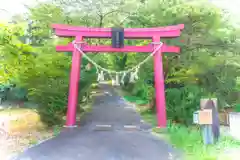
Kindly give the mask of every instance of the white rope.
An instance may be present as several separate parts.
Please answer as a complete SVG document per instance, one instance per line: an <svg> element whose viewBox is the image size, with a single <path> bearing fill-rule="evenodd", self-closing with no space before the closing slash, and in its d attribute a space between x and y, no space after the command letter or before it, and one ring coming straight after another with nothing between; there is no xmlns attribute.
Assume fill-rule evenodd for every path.
<svg viewBox="0 0 240 160"><path fill-rule="evenodd" d="M126 72L124 72L122 77L121 80L121 84L124 84L124 81L126 76Z"/></svg>
<svg viewBox="0 0 240 160"><path fill-rule="evenodd" d="M120 71L116 71L108 69L102 67L91 59L91 58L86 55L77 44L82 43L84 42L77 42L73 41L72 44L73 42L74 48L75 48L90 62L97 68L97 72L98 74L100 69L101 70L109 73L110 75L110 73L119 74L124 74L124 73L126 74L135 70L138 71L139 68L145 63L153 56L154 56L155 53L162 47L163 43L161 42L157 43L155 42L151 43L155 45L158 44L160 45L156 48L155 48L153 52L141 62L135 66L127 70ZM137 74L135 77L137 78ZM138 72L133 72L136 73Z"/></svg>

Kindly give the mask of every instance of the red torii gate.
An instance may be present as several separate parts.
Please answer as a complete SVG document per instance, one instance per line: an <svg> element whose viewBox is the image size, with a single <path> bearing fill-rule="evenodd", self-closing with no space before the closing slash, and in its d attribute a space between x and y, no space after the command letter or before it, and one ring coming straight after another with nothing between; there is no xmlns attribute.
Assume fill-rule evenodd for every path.
<svg viewBox="0 0 240 160"><path fill-rule="evenodd" d="M160 41L160 37L177 37L181 35L181 31L184 27L184 24L179 24L179 25L163 27L151 28L128 28L124 29L124 38L133 39L152 39L153 45L141 46L125 46L122 48L114 48L111 46L97 45L99 46L91 46L86 44L80 43L79 44L83 52L141 52L153 52L157 48ZM78 96L78 84L80 77L81 62L82 54L76 49L72 43L67 44L69 45L64 46L60 45L55 47L58 52L72 52L72 63L70 77L70 81L68 101L68 105L66 125L68 127L72 127L76 126L76 111ZM181 48L174 46L170 46L163 44L161 48L154 55L154 73L155 89L156 99L157 117L158 127L166 127L167 122L166 111L165 95L164 82L163 65L162 60L162 52L168 52L179 53ZM111 38L112 34L111 35L112 28L92 28L72 26L59 24L53 24L52 27L55 31L55 35L62 37L75 37L75 43L82 42L84 38Z"/></svg>

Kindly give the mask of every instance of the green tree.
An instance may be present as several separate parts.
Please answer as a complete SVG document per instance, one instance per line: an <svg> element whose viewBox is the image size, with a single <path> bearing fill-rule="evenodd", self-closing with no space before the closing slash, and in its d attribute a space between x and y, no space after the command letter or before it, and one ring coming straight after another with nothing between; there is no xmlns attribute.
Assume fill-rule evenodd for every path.
<svg viewBox="0 0 240 160"><path fill-rule="evenodd" d="M218 96L221 106L235 103L230 97L231 92L237 88L237 77L239 77L239 70L240 66L239 61L239 30L231 26L222 11L209 3L205 1L201 1L173 0L169 1L163 0L150 0L140 1L130 0L124 1L120 0L114 1L83 1L79 0L73 1L64 1L56 0L52 3L38 3L37 6L30 6L28 18L32 20L31 32L33 41L32 46L24 44L18 39L25 35L27 23L19 25L13 24L11 27L7 26L0 30L1 42L0 48L1 56L5 58L0 61L8 69L8 75L1 71L3 82L13 77L17 83L25 87L29 90L29 98L40 103L48 109L47 113L52 116L55 112L64 113L66 110L66 106L68 87L68 76L70 68L71 58L62 53L56 53L54 45L59 44L65 44L72 41L72 38L52 38L52 34L50 26L53 23L61 23L73 25L100 27L111 27L115 26L130 27L151 27L172 25L183 23L185 27L180 38L167 39L163 38L161 40L170 45L181 46L181 55L171 55L166 53L163 58L167 100L168 114L171 119L177 120L185 123L189 122L189 117L196 108L199 101L202 96ZM119 70L131 68L146 58L147 54L139 53L135 53L95 54L89 56L102 66L110 69ZM137 96L145 100L154 102L153 62L151 60L140 69L140 79L134 84L126 83L123 87L129 91L132 95ZM80 101L88 90L87 87L93 82L85 80L95 76L94 71L89 72L83 69L81 75ZM131 45L146 45L151 42L148 40L126 40L124 44ZM85 40L90 44L101 44L110 45L110 40L90 39ZM171 101L170 97L176 97L176 103ZM82 67L88 62L84 60ZM152 83L145 83L149 79ZM177 101L177 97L179 97L180 101Z"/></svg>

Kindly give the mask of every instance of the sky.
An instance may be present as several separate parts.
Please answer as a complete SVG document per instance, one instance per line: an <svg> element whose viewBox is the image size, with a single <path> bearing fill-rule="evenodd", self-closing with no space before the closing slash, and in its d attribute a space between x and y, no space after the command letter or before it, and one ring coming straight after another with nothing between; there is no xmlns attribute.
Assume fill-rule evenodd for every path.
<svg viewBox="0 0 240 160"><path fill-rule="evenodd" d="M26 9L23 4L34 4L35 0L1 0L0 1L2 1L0 7L0 20L8 20L11 16L12 15L19 13L23 13L27 10ZM2 10L3 8L4 10L4 11Z"/></svg>
<svg viewBox="0 0 240 160"><path fill-rule="evenodd" d="M8 20L11 16L12 15L19 13L22 13L26 11L26 9L23 4L34 4L35 0L1 0L0 1L2 1L0 7L0 21L3 20ZM208 0L214 3L217 6L221 8L227 9L233 17L236 17L236 19L240 19L238 17L240 14L240 0ZM40 1L45 1L43 0L37 0ZM3 9L7 11L5 11L1 10Z"/></svg>

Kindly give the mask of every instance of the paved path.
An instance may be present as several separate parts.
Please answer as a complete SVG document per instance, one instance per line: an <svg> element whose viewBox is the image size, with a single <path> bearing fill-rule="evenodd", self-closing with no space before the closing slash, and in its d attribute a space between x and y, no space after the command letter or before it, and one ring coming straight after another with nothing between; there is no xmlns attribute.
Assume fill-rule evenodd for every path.
<svg viewBox="0 0 240 160"><path fill-rule="evenodd" d="M81 127L73 129L65 129L61 134L54 138L29 149L20 155L16 160L175 160L180 158L175 158L178 154L173 148L162 140L160 140L148 132L150 126L142 123L141 118L137 113L118 96L108 86L104 85L103 88L107 92L103 95L96 97L92 112L89 113L81 122ZM125 129L123 125L136 126L139 128ZM107 125L104 127L99 125Z"/></svg>

